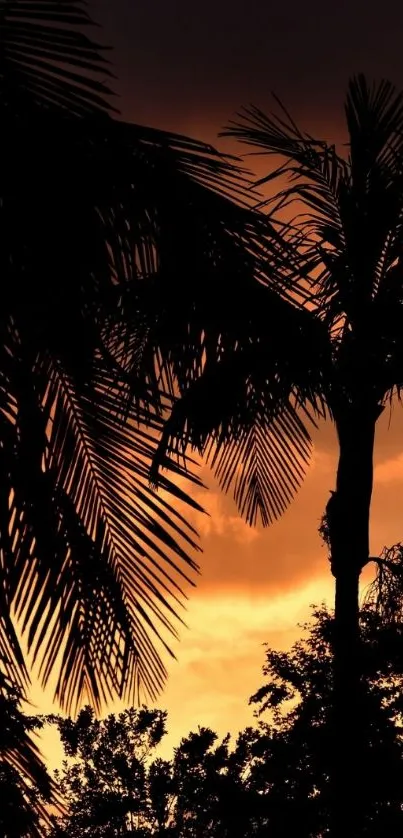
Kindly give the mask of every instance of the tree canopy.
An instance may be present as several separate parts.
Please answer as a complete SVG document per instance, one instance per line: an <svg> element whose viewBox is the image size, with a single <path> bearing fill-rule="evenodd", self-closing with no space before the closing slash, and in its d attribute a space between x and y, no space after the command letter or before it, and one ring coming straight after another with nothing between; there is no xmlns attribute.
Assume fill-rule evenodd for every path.
<svg viewBox="0 0 403 838"><path fill-rule="evenodd" d="M272 247L265 262L261 259L258 288L244 296L242 319L223 317L220 339L206 344L204 368L192 368L180 398L175 402L160 441L154 466L156 472L167 451L196 449L210 460L224 490L230 490L247 522L269 524L284 512L300 485L311 458L313 426L325 418L335 423L339 452L335 482L326 509L330 567L335 580L335 632L333 650L333 753L332 780L333 838L358 835L360 814L354 779L366 772L362 763L367 747L364 731L359 648L359 582L362 569L373 559L370 547L370 520L376 423L388 403L402 388L403 214L403 93L387 80L372 84L362 73L350 80L345 101L346 144L342 149L299 128L294 119L277 100L273 112L266 114L256 108L246 108L226 132L268 158L268 175L255 186L272 188L272 196L259 205L266 208L268 229L277 231L277 249Z"/></svg>
<svg viewBox="0 0 403 838"><path fill-rule="evenodd" d="M233 742L228 736L221 740L213 731L202 727L181 740L171 759L161 759L156 752L166 729L166 714L157 710L129 710L97 721L91 708L83 709L75 721L55 717L67 757L55 780L67 804L67 815L56 820L50 838L85 838L90 835L111 838L122 835L165 836L172 838L235 838L270 835L277 838L294 834L296 824L301 838L323 838L330 833L329 780L331 767L332 673L331 645L334 628L334 616L323 607L314 609L312 621L304 626L304 636L286 653L267 648L263 684L249 701L256 710L256 725L243 730ZM387 621L371 599L361 609L364 704L368 729L368 749L365 756L366 773L356 785L360 798L361 836L398 835L403 827L403 771L402 704L403 670L400 657L402 623Z"/></svg>
<svg viewBox="0 0 403 838"><path fill-rule="evenodd" d="M85 3L74 0L0 0L0 112L2 116L2 168L0 207L2 290L0 324L0 564L3 583L0 587L0 647L8 675L23 689L29 677L10 615L16 616L44 687L56 673L56 698L67 711L74 710L84 698L98 708L114 696L132 702L147 694L155 697L166 678L164 655L172 653L171 640L177 636L188 584L194 584L199 546L195 531L177 505L200 509L182 485L185 478L199 480L185 465L166 457L168 471L156 496L148 479L163 421L184 358L201 358L200 336L205 326L206 297L200 288L196 297L188 292L201 279L225 299L232 280L249 282L254 265L255 213L245 204L248 184L233 162L202 142L115 119L109 87L113 77L106 51L94 39Z"/></svg>

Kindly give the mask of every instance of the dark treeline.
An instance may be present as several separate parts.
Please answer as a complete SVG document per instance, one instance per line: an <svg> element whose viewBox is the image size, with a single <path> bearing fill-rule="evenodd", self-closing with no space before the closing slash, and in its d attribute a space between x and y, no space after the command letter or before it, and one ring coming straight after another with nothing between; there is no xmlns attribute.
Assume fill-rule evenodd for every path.
<svg viewBox="0 0 403 838"><path fill-rule="evenodd" d="M31 833L34 820L47 838L102 838L168 836L172 838L248 838L254 836L280 838L324 838L330 834L330 792L332 700L332 641L335 618L323 607L313 611L313 620L303 627L303 637L286 653L267 648L263 684L250 699L256 715L255 725L243 730L233 742L228 735L221 741L212 730L203 727L183 738L170 760L161 759L156 752L166 730L166 712L144 708L127 710L98 720L90 706L82 709L75 720L56 716L37 720L37 724L57 725L66 757L54 780L63 808L46 823L37 805L46 805L46 783L29 781L23 790L19 778L0 769L2 799L0 828L3 838L20 838ZM377 606L379 586L375 586L360 612L362 666L365 673L365 690L362 700L366 718L368 747L364 762L367 770L358 783L362 836L398 836L403 829L403 664L400 653L403 628L401 620L390 620ZM36 721L23 716L17 719L12 700L8 730L24 723L29 731ZM7 754L7 742L2 741L2 757ZM1 718L9 711L5 701Z"/></svg>

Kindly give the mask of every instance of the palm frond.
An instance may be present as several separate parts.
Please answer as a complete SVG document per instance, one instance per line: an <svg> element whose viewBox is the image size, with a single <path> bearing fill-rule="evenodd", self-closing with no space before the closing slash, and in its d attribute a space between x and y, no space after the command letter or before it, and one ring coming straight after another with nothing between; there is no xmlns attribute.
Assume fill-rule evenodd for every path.
<svg viewBox="0 0 403 838"><path fill-rule="evenodd" d="M4 278L0 322L4 351L0 361L5 400L3 433L5 492L1 522L3 540L11 543L4 551L6 594L27 636L30 651L45 684L60 665L56 693L65 708L75 707L85 694L98 706L115 694L132 697L142 688L155 695L166 673L161 656L175 625L184 587L194 576L197 541L185 515L175 511L174 502L198 508L173 479L162 479L163 495L154 496L148 485L149 466L156 453L164 408L202 370L205 351L212 355L221 344L231 351L239 337L238 328L222 331L229 300L234 299L234 318L245 335L241 290L255 286L263 261L277 270L279 237L250 206L255 200L244 172L209 146L183 137L101 118L93 88L78 80L69 105L64 95L64 74L58 87L51 57L46 71L32 53L27 71L27 107L11 109L4 128L3 149L7 164L2 182L0 263ZM40 16L38 3L9 3L4 20L11 27L9 12L35 10L39 17L28 31L44 38L34 27L50 25L58 50L55 65L62 63L62 48L53 27L69 30L77 3L47 4ZM188 469L164 456L161 461L181 479ZM99 60L93 56L94 65L80 68L86 80L96 68ZM67 15L64 24L51 16L63 7ZM217 296L215 312L207 292Z"/></svg>
<svg viewBox="0 0 403 838"><path fill-rule="evenodd" d="M231 124L224 134L235 137L243 143L259 148L262 155L280 157L281 163L273 168L272 172L258 181L255 186L274 185L280 178L286 185L275 190L274 194L263 203L270 211L270 220L280 219L284 212L293 213L291 219L283 228L284 244L292 251L294 268L291 274L296 292L300 290L301 283L307 287L309 301L322 311L324 301L333 303L329 326L340 317L340 313L348 304L345 298L348 293L344 255L345 249L344 219L340 209L340 195L349 176L347 164L336 150L335 146L314 138L299 128L282 104L275 98L279 112L266 115L259 109L252 107L243 110L238 121Z"/></svg>
<svg viewBox="0 0 403 838"><path fill-rule="evenodd" d="M148 384L159 385L163 381L168 392L173 395L173 379L181 391L202 368L206 345L226 341L225 323L242 322L244 315L241 304L244 294L253 293L258 278L270 285L283 280L286 260L283 256L279 233L251 206L257 199L246 174L237 168L236 161L221 155L210 147L184 137L120 123L117 130L118 146L123 137L124 171L130 171L130 191L124 195L125 204L113 216L113 223L119 222L119 239L112 252L116 280L115 297L119 302L124 321L129 323L128 333L121 343L134 363L138 377L148 370ZM233 331L228 337L229 345L233 345Z"/></svg>
<svg viewBox="0 0 403 838"><path fill-rule="evenodd" d="M19 392L14 460L10 482L13 486L12 519L13 559L9 575L13 605L33 655L40 663L39 671L44 685L57 669L56 696L66 710L76 706L85 695L98 707L115 695L137 698L140 689L155 697L164 682L165 671L160 652L168 649L168 635L176 636L177 613L184 596L183 585L190 583L197 564L189 553L198 550L194 530L165 497L155 497L148 483L149 466L156 448L160 420L155 419L154 428L145 429L129 418L121 419L121 390L100 361L94 386L78 387L64 369L49 360L32 370L32 383L25 377L23 391ZM201 508L173 482L166 478L163 492L196 509ZM176 466L179 476L184 470Z"/></svg>
<svg viewBox="0 0 403 838"><path fill-rule="evenodd" d="M174 389L171 368L179 381L191 358L201 359L205 331L215 338L203 282L213 289L221 276L227 292L233 282L250 283L256 265L257 215L247 205L247 186L233 163L197 141L108 120L78 119L41 112L33 124L27 114L7 120L4 141L8 163L2 183L0 259L4 278L0 324L2 336L1 375L4 404L5 497L1 522L3 539L10 538L5 585L45 684L61 664L56 693L65 707L74 707L85 693L97 705L114 695L133 695L140 687L155 695L165 675L161 654L174 627L182 590L194 572L195 534L173 504L195 505L173 480L164 479L164 496L155 497L148 486L149 465L155 454L164 408L169 405ZM188 355L180 361L188 325L195 322ZM171 461L170 467L181 479L187 468ZM233 201L238 189L243 190L246 206ZM180 318L169 322L176 296ZM183 259L184 226L189 234L189 246ZM55 172L55 151L61 164ZM192 304L191 287L198 285Z"/></svg>
<svg viewBox="0 0 403 838"><path fill-rule="evenodd" d="M369 315L369 308L379 292L382 297L380 307L386 306L385 296L391 299L389 275L401 258L402 248L403 97L388 81L371 86L362 74L350 81L346 103L349 155L345 159L333 146L302 131L278 101L278 111L267 116L255 107L241 112L241 119L224 132L260 149L262 154L277 155L284 161L258 184L275 182L280 175L289 182L267 201L272 212L281 212L294 203L300 208L290 223L288 237L295 252L295 264L312 289L311 302L327 320L333 337L340 336L343 322L353 323L366 318L368 328L372 328L377 316Z"/></svg>
<svg viewBox="0 0 403 838"><path fill-rule="evenodd" d="M342 226L338 211L337 201L340 182L346 176L347 168L345 162L336 151L335 147L300 130L281 102L275 98L279 109L279 114L273 113L266 115L258 108L252 107L243 109L239 115L239 121L234 121L222 134L236 138L242 143L259 148L261 154L283 158L281 164L270 173L257 181L257 187L274 182L280 177L290 180L292 184L278 191L272 199L268 199L268 205L274 204L276 211L283 210L291 203L302 200L315 219L318 215L325 220L336 239L342 235Z"/></svg>
<svg viewBox="0 0 403 838"><path fill-rule="evenodd" d="M309 432L292 403L288 402L275 419L263 421L251 415L249 419L249 427L240 430L224 442L218 442L216 446L212 445L207 457L224 491L233 490L233 496L242 517L251 525L255 525L258 520L266 527L283 514L303 481L311 457L311 441Z"/></svg>
<svg viewBox="0 0 403 838"><path fill-rule="evenodd" d="M254 201L248 182L232 161L224 158L210 147L187 138L119 123L60 119L41 114L33 125L12 120L7 123L3 148L9 162L3 185L2 223L5 237L0 255L13 284L12 306L23 292L28 319L35 312L36 338L71 357L71 330L79 335L80 354L87 358L97 326L108 324L123 361L127 341L137 340L136 375L140 377L140 346L169 352L169 343L190 353L200 352L200 336L209 321L209 291L215 294L220 317L234 288L248 287L262 263L269 263L271 243L278 248L278 238L269 232L263 218L239 200ZM53 163L55 148L63 164L55 176ZM53 280L56 263L58 274L57 287Z"/></svg>
<svg viewBox="0 0 403 838"><path fill-rule="evenodd" d="M12 494L12 487L10 481L10 462L12 461L14 440L13 425L16 407L10 388L11 365L4 336L0 344L0 468L0 678L11 684L22 693L27 686L29 681L28 673L25 660L11 616L11 578L13 563L13 549L12 536L10 530L10 505Z"/></svg>
<svg viewBox="0 0 403 838"><path fill-rule="evenodd" d="M247 317L248 298L244 301L245 322L232 323L230 327L239 329L232 350L224 348L219 356L207 346L204 368L176 402L165 424L153 464L152 477L157 484L159 470L167 451L182 455L190 444L209 459L224 490L232 489L240 511L251 524L259 517L265 525L282 514L300 484L309 460L311 444L309 432L303 420L323 413L327 386L331 389L331 379L322 378L324 368L331 372L326 333L310 314L271 294L269 290L256 284L261 307L252 306L254 319Z"/></svg>
<svg viewBox="0 0 403 838"><path fill-rule="evenodd" d="M403 611L403 547L400 542L392 546L384 548L379 557L373 558L376 565L376 576L365 592L364 604L372 608L381 618L386 627L394 623L401 623Z"/></svg>
<svg viewBox="0 0 403 838"><path fill-rule="evenodd" d="M85 8L86 4L80 0L0 0L0 104L10 113L22 113L35 107L60 108L72 115L107 114L111 109L108 100L112 92L104 81L112 76L104 54L105 48L85 35L82 30L94 25Z"/></svg>
<svg viewBox="0 0 403 838"><path fill-rule="evenodd" d="M350 80L346 101L345 109L349 138L350 165L353 184L357 192L363 195L370 189L371 178L376 176L380 169L392 167L392 172L396 164L396 154L401 155L403 140L402 136L403 122L403 95L390 81L382 80L376 84L370 84L364 75L360 74Z"/></svg>
<svg viewBox="0 0 403 838"><path fill-rule="evenodd" d="M355 293L355 309L366 313L369 305L388 278L389 270L402 253L402 213L403 209L402 188L403 158L403 95L397 92L393 85L385 80L371 87L362 74L350 82L346 104L346 115L349 134L349 181L341 197L341 209L345 218L346 240L346 252Z"/></svg>

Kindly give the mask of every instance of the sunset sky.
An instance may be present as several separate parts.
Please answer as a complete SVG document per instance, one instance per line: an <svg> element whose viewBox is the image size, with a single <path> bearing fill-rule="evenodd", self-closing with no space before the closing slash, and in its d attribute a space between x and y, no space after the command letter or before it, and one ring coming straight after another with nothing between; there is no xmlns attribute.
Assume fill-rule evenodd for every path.
<svg viewBox="0 0 403 838"><path fill-rule="evenodd" d="M199 3L182 0L91 0L90 7L95 18L104 25L104 40L116 47L112 55L119 81L116 87L121 95L121 106L126 115L136 121L190 133L213 140L220 129L241 106L252 102L264 109L268 105L270 93L273 89L294 113L311 127L331 134L339 122L342 96L349 75L361 71L373 76L385 76L399 84L403 84L402 36L403 10L398 0L387 0L381 3L370 0L340 0L334 3L314 0L307 4L294 0L282 4L259 0L205 0Z"/></svg>
<svg viewBox="0 0 403 838"><path fill-rule="evenodd" d="M276 5L260 0L204 0L203 4L178 0L93 0L91 7L94 17L104 25L103 40L116 46L113 55L118 81L115 86L121 96L119 103L126 119L194 135L228 149L216 135L241 106L252 103L269 110L271 89L278 94L302 126L329 139L342 139L342 100L349 75L362 71L372 78L387 77L403 88L403 5L387 0L381 4L362 0L332 3L315 0ZM206 470L203 475L212 488L199 499L211 515L194 519L202 538L201 577L196 591L192 591L186 618L188 625L175 649L179 661L170 666L170 679L158 705L169 710L169 746L199 724L207 724L221 732L236 731L253 720L246 700L260 684L265 641L275 647L287 647L297 635L296 623L308 617L310 602L332 601L332 583L326 553L316 532L334 480L336 449L333 429L329 425L316 435L313 464L301 492L282 520L266 531L252 530L241 521L230 498L224 497ZM392 413L386 409L378 428L371 540L372 552L403 539L403 408L397 404ZM51 709L48 699L35 690L34 697L42 709ZM254 171L265 173L264 164L253 159Z"/></svg>

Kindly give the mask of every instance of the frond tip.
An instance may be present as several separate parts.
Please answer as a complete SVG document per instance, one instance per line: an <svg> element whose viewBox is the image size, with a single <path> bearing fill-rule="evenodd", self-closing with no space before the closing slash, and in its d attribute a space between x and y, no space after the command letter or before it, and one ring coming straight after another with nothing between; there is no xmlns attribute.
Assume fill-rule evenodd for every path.
<svg viewBox="0 0 403 838"><path fill-rule="evenodd" d="M105 114L112 109L108 102L111 92L104 79L112 76L104 53L105 49L82 32L94 23L85 9L86 3L81 0L25 0L0 0L0 32L1 46L0 61L1 105L20 113L22 108L37 106L61 109L70 114L83 115Z"/></svg>
<svg viewBox="0 0 403 838"><path fill-rule="evenodd" d="M290 404L272 421L259 421L259 417L229 438L211 445L208 458L224 492L231 490L241 516L252 526L260 520L263 526L268 526L280 517L284 513L302 482L311 456L311 440L307 430L294 407Z"/></svg>
<svg viewBox="0 0 403 838"><path fill-rule="evenodd" d="M401 623L403 616L403 546L400 542L388 548L386 546L379 557L372 558L376 565L377 570L375 578L368 587L365 596L364 603L372 607L387 625L396 622Z"/></svg>
<svg viewBox="0 0 403 838"><path fill-rule="evenodd" d="M282 515L302 482L311 454L311 438L302 418L304 412L291 392L282 389L281 383L268 373L261 379L256 370L249 375L245 370L245 357L236 353L227 359L205 370L176 403L167 419L156 451L152 468L152 478L156 483L159 469L164 466L167 451L183 457L189 445L197 450L211 465L224 491L231 490L241 514L251 526L260 520L264 527Z"/></svg>
<svg viewBox="0 0 403 838"><path fill-rule="evenodd" d="M273 290L260 284L256 280L235 299L241 310L236 317L223 323L222 333L215 341L205 341L205 366L195 372L174 405L164 425L152 467L152 476L154 481L168 454L183 456L189 446L207 458L224 490L232 492L240 512L251 526L259 520L265 527L282 515L301 484L311 456L311 439L308 426L315 426L314 416L323 415L326 389L331 379L325 376L330 367L326 329L307 310L298 308Z"/></svg>

